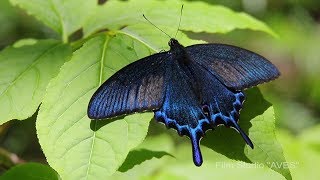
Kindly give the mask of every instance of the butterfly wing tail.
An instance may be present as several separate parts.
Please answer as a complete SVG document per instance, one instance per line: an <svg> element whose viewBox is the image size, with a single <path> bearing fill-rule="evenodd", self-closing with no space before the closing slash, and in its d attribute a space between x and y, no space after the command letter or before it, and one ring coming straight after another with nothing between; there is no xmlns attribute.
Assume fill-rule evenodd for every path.
<svg viewBox="0 0 320 180"><path fill-rule="evenodd" d="M240 134L246 143L247 143L253 150L254 146L251 140L250 139L244 132L237 123L233 121L231 127L234 127Z"/></svg>
<svg viewBox="0 0 320 180"><path fill-rule="evenodd" d="M192 146L193 160L195 165L199 167L200 166L202 165L203 161L199 143L200 143L200 139L198 135L194 133L191 133L189 137L190 137Z"/></svg>

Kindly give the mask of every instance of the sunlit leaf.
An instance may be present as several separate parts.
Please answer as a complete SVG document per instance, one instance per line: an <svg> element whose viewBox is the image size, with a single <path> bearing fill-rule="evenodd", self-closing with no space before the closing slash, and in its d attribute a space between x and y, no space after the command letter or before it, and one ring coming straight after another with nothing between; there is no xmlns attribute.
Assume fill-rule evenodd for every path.
<svg viewBox="0 0 320 180"><path fill-rule="evenodd" d="M99 121L91 121L87 116L87 107L90 98L100 84L118 70L127 64L150 54L150 50L146 46L135 40L125 35L115 35L103 34L88 41L82 48L75 52L73 58L63 66L59 74L50 84L44 100L41 106L37 121L37 131L41 146L50 165L61 175L62 179L104 179L114 173L122 164L130 150L142 142L147 133L149 122L152 117L152 113L129 115L122 119L118 119Z"/></svg>
<svg viewBox="0 0 320 180"><path fill-rule="evenodd" d="M137 24L122 29L116 32L123 34L124 34L145 44L151 49L156 52L159 52L165 50L169 50L169 46L168 43L170 39L167 35L162 33L158 30L151 26L147 24ZM195 44L205 43L204 41L198 40L193 40L189 38L183 33L178 33L176 38L177 38L182 45L187 46ZM158 26L160 27L164 30L168 32L173 32L177 30L171 27L163 26Z"/></svg>
<svg viewBox="0 0 320 180"><path fill-rule="evenodd" d="M215 33L224 33L229 32L235 29L248 29L266 32L272 35L276 36L272 30L262 22L257 20L248 14L235 12L225 7L216 5L212 5L202 2L198 2L170 0L163 1L149 0L135 0L125 1L111 0L104 4L99 6L96 1L78 0L24 0L10 0L13 5L16 5L24 9L30 14L34 16L45 24L53 29L61 35L63 40L66 42L69 35L82 27L86 36L90 35L95 32L106 28L115 30L125 26L129 26L139 23L146 23L146 21L142 16L144 13L155 25L162 26L173 27L176 31L178 27L181 5L184 4L183 14L180 29L185 31ZM171 36L174 36L175 32L171 32Z"/></svg>
<svg viewBox="0 0 320 180"><path fill-rule="evenodd" d="M31 116L37 109L44 95L46 87L50 80L58 73L60 68L65 61L68 60L71 55L71 48L67 45L51 40L45 40L43 41L33 42L20 41L19 45L15 45L14 47L9 47L0 52L0 124L13 119L23 120ZM25 43L29 44L33 45L25 45Z"/></svg>
<svg viewBox="0 0 320 180"><path fill-rule="evenodd" d="M249 29L266 32L272 35L275 35L273 31L263 23L248 15L248 14L235 12L225 7L216 5L212 5L202 2L183 1L171 0L160 1L150 0L138 0L122 1L110 0L102 6L99 6L84 26L84 32L86 36L100 29L108 28L109 29L115 29L140 23L146 23L152 26L141 16L144 14L155 24L158 26L164 26L171 27L177 30L178 26L181 7L182 3L184 6L180 29L183 30L195 32L222 33L230 32L235 29ZM170 32L171 36L174 36L175 32Z"/></svg>

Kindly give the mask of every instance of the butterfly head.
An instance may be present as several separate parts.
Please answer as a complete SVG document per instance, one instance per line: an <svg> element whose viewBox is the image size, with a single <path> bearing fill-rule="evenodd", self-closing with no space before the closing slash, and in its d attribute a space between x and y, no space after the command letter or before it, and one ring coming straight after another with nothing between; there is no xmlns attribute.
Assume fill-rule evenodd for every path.
<svg viewBox="0 0 320 180"><path fill-rule="evenodd" d="M173 38L172 37L168 43L168 44L172 50L173 48L174 50L174 48L182 46L178 41L179 40L177 40Z"/></svg>
<svg viewBox="0 0 320 180"><path fill-rule="evenodd" d="M169 47L170 45L170 49L169 53L173 55L174 59L178 60L179 63L189 63L189 57L186 51L184 46L179 43L178 40L177 40L173 38L172 37L168 43Z"/></svg>

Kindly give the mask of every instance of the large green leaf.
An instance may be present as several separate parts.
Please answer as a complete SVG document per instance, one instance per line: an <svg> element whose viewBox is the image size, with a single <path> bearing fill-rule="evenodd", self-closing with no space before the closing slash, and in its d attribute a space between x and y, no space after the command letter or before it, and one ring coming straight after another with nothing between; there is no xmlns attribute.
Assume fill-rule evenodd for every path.
<svg viewBox="0 0 320 180"><path fill-rule="evenodd" d="M212 5L202 2L198 2L170 0L161 1L155 0L133 0L127 1L111 0L99 7L96 1L80 0L10 0L13 5L16 5L24 9L29 13L60 34L65 43L69 35L82 27L84 31L85 36L88 36L95 32L106 28L115 30L125 26L134 25L138 23L147 23L142 16L143 13L158 26L174 27L175 31L178 28L181 4L184 4L182 20L180 29L195 32L222 33L230 32L235 29L250 29L265 32L275 36L273 31L262 22L257 20L249 15L244 13L238 13L222 6ZM173 37L176 32L170 32Z"/></svg>
<svg viewBox="0 0 320 180"><path fill-rule="evenodd" d="M30 14L34 16L48 26L60 34L65 42L67 41L68 35L74 32L78 29L80 29L90 15L94 10L98 2L91 0L9 0L14 5L16 5L26 10Z"/></svg>
<svg viewBox="0 0 320 180"><path fill-rule="evenodd" d="M110 179L117 180L128 179L133 180L137 179L142 179L142 177L149 179L151 175L159 169L159 167L166 166L167 161L166 160L175 158L173 154L169 154L174 150L174 145L171 137L166 134L160 134L162 135L147 137L144 142L128 154L127 158L119 169Z"/></svg>
<svg viewBox="0 0 320 180"><path fill-rule="evenodd" d="M253 88L246 91L247 98L240 116L240 126L246 131L253 142L254 146L253 150L247 146L239 134L232 129L228 129L224 127L219 127L209 133L207 137L203 139L203 144L217 152L218 152L232 159L240 160L249 163L262 163L267 166L283 175L287 179L291 179L291 175L284 156L282 148L275 135L275 125L274 110L270 103L263 99L263 97L258 88Z"/></svg>
<svg viewBox="0 0 320 180"><path fill-rule="evenodd" d="M36 42L34 41L30 44L30 42L22 41L13 46L7 48L0 53L0 124L1 124L12 119L17 119L21 120L30 117L37 109L43 97L47 85L52 77L54 77L58 72L63 63L71 56L71 48L67 45L62 44L56 41L48 40ZM25 44L29 44L31 45L23 45Z"/></svg>
<svg viewBox="0 0 320 180"><path fill-rule="evenodd" d="M2 175L0 177L1 180L12 180L16 179L31 180L46 180L44 179L53 180L58 180L60 179L58 174L51 168L48 166L42 164L36 163L28 163L20 165L14 167L7 171Z"/></svg>
<svg viewBox="0 0 320 180"><path fill-rule="evenodd" d="M257 163L253 164L230 159L221 154L214 151L206 147L201 147L205 162L200 168L195 166L192 162L190 143L187 138L179 138L180 144L174 148L172 146L172 140L162 136L163 137L147 138L138 148L148 149L154 154L154 158L146 160L140 164L136 164L133 168L125 172L118 172L112 176L112 179L120 180L123 179L182 179L246 179L286 179L278 173L275 172L262 163ZM169 153L174 156L162 156L160 159L156 156L158 152L162 152L164 151ZM170 144L172 148L167 148ZM152 146L144 146L147 144ZM124 163L126 164L127 159ZM212 141L216 140L210 139Z"/></svg>
<svg viewBox="0 0 320 180"><path fill-rule="evenodd" d="M275 136L273 109L270 103L264 100L258 89L254 88L247 91L247 98L244 109L241 114L240 124L245 131L249 131L249 135L255 146L253 150L246 145L239 134L232 129L222 127L218 127L213 131L208 131L201 143L208 147L202 147L204 162L200 169L196 167L192 164L191 150L189 140L183 139L183 145L179 147L177 151L171 154L177 158L163 159L165 158L158 159L154 158L146 161L125 172L118 173L113 176L122 179L129 177L139 179L145 175L138 170L147 169L147 165L153 170L149 173L151 176L151 172L158 172L154 179L167 179L171 178L178 179L217 179L222 178L231 179L236 177L242 179L252 178L267 179L281 179L280 174L287 179L291 179L291 175L288 168L296 168L299 161L294 161L286 162L282 150ZM270 171L271 168L281 174ZM233 173L228 173L231 168ZM210 149L215 150L210 152ZM157 146L155 148L162 148ZM160 160L163 164L159 163Z"/></svg>
<svg viewBox="0 0 320 180"><path fill-rule="evenodd" d="M145 45L134 39L128 36L120 34L116 35L102 34L90 40L84 44L82 48L75 52L73 58L63 66L59 74L50 84L46 95L40 109L37 121L37 129L39 140L49 164L60 174L63 179L104 179L108 176L112 175L124 161L129 151L143 141L147 133L149 122L152 117L152 113L136 114L128 116L122 119L118 119L101 121L91 121L87 116L87 108L89 100L93 93L101 83L115 72L127 64L150 54L150 50Z"/></svg>
<svg viewBox="0 0 320 180"><path fill-rule="evenodd" d="M281 175L273 171L262 164L252 164L238 161L227 158L220 154L209 149L210 148L202 147L202 152L205 156L205 161L200 168L195 166L192 162L190 164L191 158L185 158L190 156L190 144L184 144L181 146L179 146L174 155L177 155L176 159L171 158L166 161L164 166L158 168L155 172L152 177L148 178L154 180L165 180L169 179L180 180L208 179L253 179L266 180L275 179L279 180L284 179Z"/></svg>
<svg viewBox="0 0 320 180"><path fill-rule="evenodd" d="M184 4L182 19L180 29L183 30L195 32L222 33L230 32L235 29L249 29L261 31L274 35L274 32L263 23L244 13L238 13L222 6L212 5L202 2L181 1L173 0L158 1L156 0L136 0L124 1L110 0L103 6L99 6L92 15L84 26L84 31L85 35L89 35L98 30L106 28L111 29L115 29L140 23L146 23L152 26L141 16L144 14L155 24L158 26L174 27L176 31L178 27L181 5ZM175 32L170 32L171 36L174 36Z"/></svg>

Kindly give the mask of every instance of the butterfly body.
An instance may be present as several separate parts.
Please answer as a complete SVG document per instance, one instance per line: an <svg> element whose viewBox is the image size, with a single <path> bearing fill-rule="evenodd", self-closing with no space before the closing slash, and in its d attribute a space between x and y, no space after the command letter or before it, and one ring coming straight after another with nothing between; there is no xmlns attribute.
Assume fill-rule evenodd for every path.
<svg viewBox="0 0 320 180"><path fill-rule="evenodd" d="M238 131L248 145L253 149L253 144L249 138L242 130L238 124L240 110L244 101L245 96L242 90L249 87L274 79L279 76L279 72L275 66L261 56L246 50L232 46L220 44L204 44L185 47L180 44L176 39L169 40L170 51L159 53L149 56L130 64L116 73L105 82L95 93L90 101L88 109L88 116L92 119L96 119L109 118L124 114L129 114L135 112L142 112L146 110L154 111L156 120L163 123L168 127L176 129L179 135L185 135L189 137L192 143L193 161L199 167L202 163L202 157L199 144L200 140L204 135L205 131L222 124L228 127L232 127Z"/></svg>

